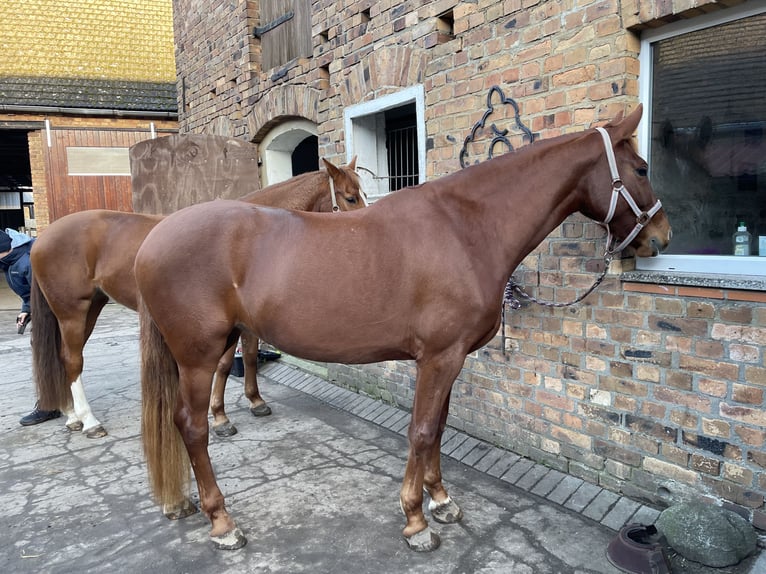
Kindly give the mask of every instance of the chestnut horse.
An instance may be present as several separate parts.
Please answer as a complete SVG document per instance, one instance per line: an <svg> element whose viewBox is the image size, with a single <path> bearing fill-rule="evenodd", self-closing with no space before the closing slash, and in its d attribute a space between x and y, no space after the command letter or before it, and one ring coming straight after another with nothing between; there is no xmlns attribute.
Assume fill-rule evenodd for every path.
<svg viewBox="0 0 766 574"><path fill-rule="evenodd" d="M135 255L145 236L164 217L103 210L89 210L68 215L54 222L37 239L31 252L33 279L31 298L34 321L32 347L35 376L42 409L61 408L67 415L66 426L71 430L82 430L90 438L102 437L108 433L93 414L86 399L81 379L83 367L83 349L105 304L111 299L131 309L137 309L137 293L133 271ZM355 169L355 159L346 166L337 167L324 159L326 169L301 175L243 196L240 200L248 203L309 211L333 211L358 209L366 204ZM214 418L214 429L221 437L237 433L225 413L223 401L226 381L234 358L234 349L222 357L218 366L211 407ZM245 371L245 393L250 401L250 410L256 416L269 415L270 409L259 395L256 377L258 339L247 335L243 336ZM215 232L206 240L216 242L220 234Z"/></svg>
<svg viewBox="0 0 766 574"><path fill-rule="evenodd" d="M430 529L422 508L424 487L430 498L429 511L437 522L457 522L463 513L443 486L440 465L440 444L447 417L451 388L468 354L484 345L498 333L505 283L522 259L569 215L577 211L606 225L616 241L629 242L641 256L651 256L668 245L671 229L647 177L647 163L637 155L630 139L642 116L640 107L626 119L598 128L541 141L427 183L393 193L363 210L331 216L262 208L225 200L186 208L167 217L150 232L136 255L135 275L140 294L139 306L142 359L142 434L150 481L155 497L174 518L195 511L188 498L190 463L196 478L202 510L213 525L209 535L217 548L238 549L247 541L226 509L208 453L207 412L212 375L221 354L233 345L239 332L249 332L290 354L312 360L354 364L393 360L415 360L417 369L414 401L409 432L409 453L400 494L401 507L407 519L403 534L412 550L430 550L439 546L439 537Z"/></svg>

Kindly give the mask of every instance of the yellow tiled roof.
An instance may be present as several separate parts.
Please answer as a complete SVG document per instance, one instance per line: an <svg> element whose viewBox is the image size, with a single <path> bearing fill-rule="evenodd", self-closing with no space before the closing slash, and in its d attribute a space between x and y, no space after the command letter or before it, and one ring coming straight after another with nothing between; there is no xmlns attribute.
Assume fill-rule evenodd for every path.
<svg viewBox="0 0 766 574"><path fill-rule="evenodd" d="M0 76L13 77L49 77L165 83L174 83L176 79L173 40L172 0L2 0L0 4Z"/></svg>

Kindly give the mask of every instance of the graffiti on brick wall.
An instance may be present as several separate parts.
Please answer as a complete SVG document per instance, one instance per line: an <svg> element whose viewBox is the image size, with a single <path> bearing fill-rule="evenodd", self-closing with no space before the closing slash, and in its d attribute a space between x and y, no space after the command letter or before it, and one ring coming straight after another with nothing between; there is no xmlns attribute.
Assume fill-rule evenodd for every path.
<svg viewBox="0 0 766 574"><path fill-rule="evenodd" d="M506 96L500 86L492 86L487 95L487 106L480 120L474 124L469 134L465 139L459 157L461 168L481 162L486 149L486 159L491 159L497 152L504 153L515 150L513 140L522 145L534 141L534 134L521 120L519 106L513 98ZM508 128L498 128L496 123L490 120L493 115L504 121L508 116L508 110L502 107L509 106L513 116L512 120L517 132L515 139Z"/></svg>

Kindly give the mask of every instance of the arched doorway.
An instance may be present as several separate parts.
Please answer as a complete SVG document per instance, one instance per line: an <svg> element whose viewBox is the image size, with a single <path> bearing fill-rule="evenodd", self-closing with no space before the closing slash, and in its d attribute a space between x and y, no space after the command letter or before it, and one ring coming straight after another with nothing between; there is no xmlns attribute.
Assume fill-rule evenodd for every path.
<svg viewBox="0 0 766 574"><path fill-rule="evenodd" d="M318 170L319 166L317 128L315 124L307 120L298 119L281 123L270 131L264 138L260 144L261 170L261 180L264 187L290 178L301 173Z"/></svg>

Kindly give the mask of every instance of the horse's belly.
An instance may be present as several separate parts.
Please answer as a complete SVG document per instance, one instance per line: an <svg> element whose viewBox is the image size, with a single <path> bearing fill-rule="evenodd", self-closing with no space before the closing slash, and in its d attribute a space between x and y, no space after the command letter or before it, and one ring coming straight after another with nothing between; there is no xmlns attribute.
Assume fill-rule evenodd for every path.
<svg viewBox="0 0 766 574"><path fill-rule="evenodd" d="M393 321L373 320L362 322L345 314L341 315L330 313L312 317L293 312L270 314L271 318L256 325L254 330L261 338L288 354L309 360L352 364L377 362L384 360L407 359L413 356L406 337L407 327Z"/></svg>

